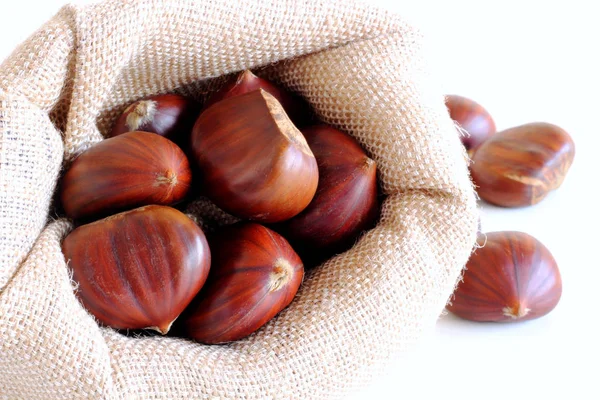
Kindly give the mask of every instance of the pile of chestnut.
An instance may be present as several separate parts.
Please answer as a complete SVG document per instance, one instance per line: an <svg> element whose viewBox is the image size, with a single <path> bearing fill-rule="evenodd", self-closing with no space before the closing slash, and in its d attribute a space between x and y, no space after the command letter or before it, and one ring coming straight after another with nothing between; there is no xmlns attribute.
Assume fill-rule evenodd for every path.
<svg viewBox="0 0 600 400"><path fill-rule="evenodd" d="M481 199L493 205L507 208L531 206L541 202L552 191L560 187L574 159L575 147L573 140L565 130L551 123L534 122L497 132L494 121L488 111L478 103L462 96L448 95L446 102L451 117L463 131L461 136L470 158L470 173L478 194ZM468 261L461 281L458 285L447 308L459 317L475 321L510 322L530 320L546 315L556 307L562 294L562 280L556 261L547 247L530 234L518 231L497 231L478 234L478 246Z"/></svg>
<svg viewBox="0 0 600 400"><path fill-rule="evenodd" d="M156 331L164 335L171 334L209 344L227 343L247 337L265 325L293 301L303 281L306 269L318 266L327 259L350 248L362 233L374 226L379 215L377 167L357 141L344 132L316 121L305 101L246 70L211 94L203 105L181 94L157 95L134 102L117 118L110 136L78 155L64 172L59 185L59 200L64 214L74 222L74 228L62 242L62 250L76 284L76 296L100 324L122 331ZM206 198L220 210L235 218L237 222L208 230L185 210L199 197Z"/></svg>

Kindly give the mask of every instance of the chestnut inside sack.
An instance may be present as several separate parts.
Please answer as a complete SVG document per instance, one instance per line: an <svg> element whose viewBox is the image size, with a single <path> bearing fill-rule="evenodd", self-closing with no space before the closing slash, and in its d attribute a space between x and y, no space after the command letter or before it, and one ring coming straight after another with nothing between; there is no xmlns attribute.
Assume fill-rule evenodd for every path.
<svg viewBox="0 0 600 400"><path fill-rule="evenodd" d="M400 15L353 0L264 0L102 0L84 7L67 6L39 28L0 65L0 176L0 326L12 328L0 330L0 397L59 399L187 398L260 399L341 399L371 382L374 374L432 329L447 303L476 242L478 207L463 146L447 110L439 77L429 71L420 31ZM123 333L98 321L79 299L70 261L62 254L63 241L83 223L66 217L61 205L60 183L66 172L89 150L128 134L111 137L116 124L132 103L164 95L186 96L202 107L208 99L247 69L305 103L316 120L351 137L377 168L378 218L346 248L306 271L292 302L277 301L280 312L236 341L210 345L175 335ZM147 196L165 196L164 207L176 208L205 232L209 243L213 230L238 218L206 200L210 193L192 177L189 191L157 193L153 182L164 182L152 148L141 147L137 154L154 154L134 158L146 175L135 203L110 203L110 207L139 207ZM136 250L136 242L148 241L148 258L188 259L174 247L177 241L164 226L153 235L154 223L139 225L133 218L125 231L113 228L111 236L89 233L106 239L105 249L116 249L123 258ZM185 163L179 156L192 154L184 138L176 157L167 157L169 170ZM178 312L161 303L163 333ZM316 186L314 182L290 197L304 204ZM72 203L95 201L93 189L83 196L66 196ZM155 290L169 290L168 277L149 281ZM95 179L103 174L102 158L92 162ZM104 192L117 197L121 186L106 184ZM306 184L304 178L292 177L281 181L291 185ZM262 145L268 153L286 141L275 141ZM138 309L153 315L151 299ZM82 170L76 178L81 183L93 178ZM134 170L121 173L133 183ZM215 105L238 97L226 95ZM87 247L79 242L77 250L85 253ZM107 239L120 238L118 247Z"/></svg>

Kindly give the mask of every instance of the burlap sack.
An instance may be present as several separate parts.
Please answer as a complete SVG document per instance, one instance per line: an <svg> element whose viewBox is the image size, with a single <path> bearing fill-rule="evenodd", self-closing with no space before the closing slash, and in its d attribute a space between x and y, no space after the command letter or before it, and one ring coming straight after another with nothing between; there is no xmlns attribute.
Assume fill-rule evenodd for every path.
<svg viewBox="0 0 600 400"><path fill-rule="evenodd" d="M0 397L6 399L179 399L202 398L237 399L336 399L362 386L434 324L450 296L475 242L477 211L476 198L469 179L465 155L434 76L430 75L420 33L397 15L353 1L315 0L238 1L234 0L113 0L82 8L67 6L10 55L0 68ZM322 120L354 135L378 164L385 198L380 223L348 251L309 273L294 303L255 335L228 346L207 346L176 338L128 337L98 325L75 298L69 271L58 246L72 224L57 217L52 200L60 173L72 158L103 138L117 116L130 101L152 94L176 91L203 99L223 76L250 67L306 98Z"/></svg>

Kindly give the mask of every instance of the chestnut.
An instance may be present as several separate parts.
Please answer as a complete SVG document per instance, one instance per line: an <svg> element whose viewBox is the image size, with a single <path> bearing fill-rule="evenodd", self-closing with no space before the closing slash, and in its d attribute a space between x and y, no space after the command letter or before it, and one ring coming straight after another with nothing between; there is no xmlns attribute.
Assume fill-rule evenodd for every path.
<svg viewBox="0 0 600 400"><path fill-rule="evenodd" d="M192 151L205 195L221 209L239 218L264 223L278 222L293 217L306 208L314 196L318 185L318 169L316 160L301 132L294 126L277 100L264 90L260 89L241 95L227 98L214 104L202 112L194 127L192 135Z"/></svg>
<svg viewBox="0 0 600 400"><path fill-rule="evenodd" d="M272 319L292 302L303 280L304 272L302 261L285 239L275 232L259 224L250 222L240 222L221 229L209 238L212 258L211 270L207 281L202 290L182 315L179 322L181 335L205 344L219 344L239 340L252 334Z"/></svg>
<svg viewBox="0 0 600 400"><path fill-rule="evenodd" d="M149 204L172 205L183 199L189 191L191 176L190 165L183 151L171 141L156 134L145 132L130 132L113 138L106 139L92 147L77 157L61 179L60 190L60 200L66 214L69 218L97 219L118 212Z"/></svg>
<svg viewBox="0 0 600 400"><path fill-rule="evenodd" d="M461 135L461 141L471 156L476 148L493 135L496 131L496 125L490 113L480 104L468 98L457 95L446 95L446 103L451 119L458 123L469 135Z"/></svg>
<svg viewBox="0 0 600 400"><path fill-rule="evenodd" d="M311 121L312 115L310 108L306 102L300 97L282 89L271 82L257 76L251 70L244 70L229 80L222 88L211 95L206 102L204 106L206 108L217 102L230 97L236 96L260 89L264 90L276 98L280 103L291 120L297 127L306 126Z"/></svg>
<svg viewBox="0 0 600 400"><path fill-rule="evenodd" d="M173 322L189 304L204 284L209 272L211 260L210 250L204 233L192 220L176 209L166 206L150 205L114 215L92 223L80 226L67 235L62 244L62 250L66 261L73 272L73 279L78 287L76 294L85 308L103 324L116 329L151 329L166 335Z"/></svg>
<svg viewBox="0 0 600 400"><path fill-rule="evenodd" d="M353 245L359 235L374 224L379 212L377 173L376 163L368 157L358 142L348 134L327 125L317 125L301 130L317 161L319 172L319 183L315 197L306 209L296 216L272 227L289 241L302 258L306 266L308 260L312 264L322 261L336 253L346 250Z"/></svg>
<svg viewBox="0 0 600 400"><path fill-rule="evenodd" d="M130 104L116 121L109 137L117 136L127 132L142 131L154 133L172 140L182 148L186 149L193 126L201 110L199 103L190 98L175 94L163 94L149 97Z"/></svg>
<svg viewBox="0 0 600 400"><path fill-rule="evenodd" d="M536 204L543 200L551 191L560 187L574 159L575 151L574 142L567 132L558 126L549 123L537 122L515 127L499 132L482 144L474 155L470 171L480 197L491 204L504 207L522 207Z"/></svg>
<svg viewBox="0 0 600 400"><path fill-rule="evenodd" d="M458 284L447 310L464 319L475 321L502 322L511 322L529 320L544 316L554 309L560 300L562 292L562 280L556 261L546 246L529 234L516 231L499 231L486 233L478 238L479 247L473 253L467 263L462 282Z"/></svg>

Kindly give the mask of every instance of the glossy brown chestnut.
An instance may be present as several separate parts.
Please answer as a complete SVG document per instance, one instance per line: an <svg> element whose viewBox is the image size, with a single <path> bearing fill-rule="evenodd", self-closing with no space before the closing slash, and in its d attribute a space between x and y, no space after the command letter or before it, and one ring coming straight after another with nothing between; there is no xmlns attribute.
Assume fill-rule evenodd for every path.
<svg viewBox="0 0 600 400"><path fill-rule="evenodd" d="M284 90L265 79L258 77L249 70L245 70L234 77L208 99L204 107L206 108L217 102L227 98L236 96L260 89L264 90L275 97L280 103L291 120L297 127L306 126L311 120L311 114L309 106L303 99Z"/></svg>
<svg viewBox="0 0 600 400"><path fill-rule="evenodd" d="M127 132L138 131L142 131L154 133L167 138L173 141L183 148L187 147L193 126L200 112L200 105L194 100L184 96L173 94L165 94L150 97L142 100L137 101L128 106L114 124L113 129L109 136L112 137L120 135Z"/></svg>
<svg viewBox="0 0 600 400"><path fill-rule="evenodd" d="M315 158L302 134L292 123L277 100L263 89L222 100L207 108L199 117L192 133L192 149L196 164L201 174L202 185L207 197L223 210L237 217L267 223L278 222L293 217L306 208L314 196L318 185L318 168Z"/></svg>
<svg viewBox="0 0 600 400"><path fill-rule="evenodd" d="M303 280L304 270L301 260L286 240L274 231L255 223L241 222L222 229L214 236L209 239L212 257L212 264L209 277L204 287L181 317L183 335L206 344L219 344L238 340L248 336L263 326L292 302Z"/></svg>
<svg viewBox="0 0 600 400"><path fill-rule="evenodd" d="M317 161L319 172L319 183L315 197L306 209L293 218L273 227L289 241L305 262L310 259L312 265L352 246L359 235L373 225L378 215L379 208L376 163L368 157L357 141L349 135L337 129L323 125L319 125L303 129L302 131Z"/></svg>
<svg viewBox="0 0 600 400"><path fill-rule="evenodd" d="M466 149L470 151L470 155L480 145L489 138L496 132L496 125L491 115L483 106L476 102L463 96L455 95L448 95L446 98L446 105L449 111L451 119L458 123L467 132L469 136L461 135L461 140Z"/></svg>
<svg viewBox="0 0 600 400"><path fill-rule="evenodd" d="M172 207L151 205L128 211L79 227L70 233L62 243L62 250L78 286L77 295L86 309L102 323L116 329L153 329L165 335L173 322L195 297L205 282L208 275L211 260L210 251L203 231L190 219L182 213Z"/></svg>
<svg viewBox="0 0 600 400"><path fill-rule="evenodd" d="M476 249L468 261L463 277L463 281L459 283L447 308L456 315L462 318L475 321L510 322L535 319L544 316L554 309L560 300L562 292L562 281L557 264L551 253L540 241L528 234L522 232L509 231L486 233L486 237L480 236L478 242L481 248Z"/></svg>
<svg viewBox="0 0 600 400"><path fill-rule="evenodd" d="M172 205L184 198L189 189L191 178L190 166L184 152L171 141L153 133L143 132L131 132L102 141L81 154L68 169L61 181L60 198L66 214L70 218L96 219L118 212L149 204Z"/></svg>
<svg viewBox="0 0 600 400"><path fill-rule="evenodd" d="M530 123L499 132L480 146L473 157L473 162L470 168L472 177L480 197L489 203L505 207L519 207L537 204L545 198L549 192L560 187L573 161L575 153L574 142L567 132L557 126L547 123Z"/></svg>

